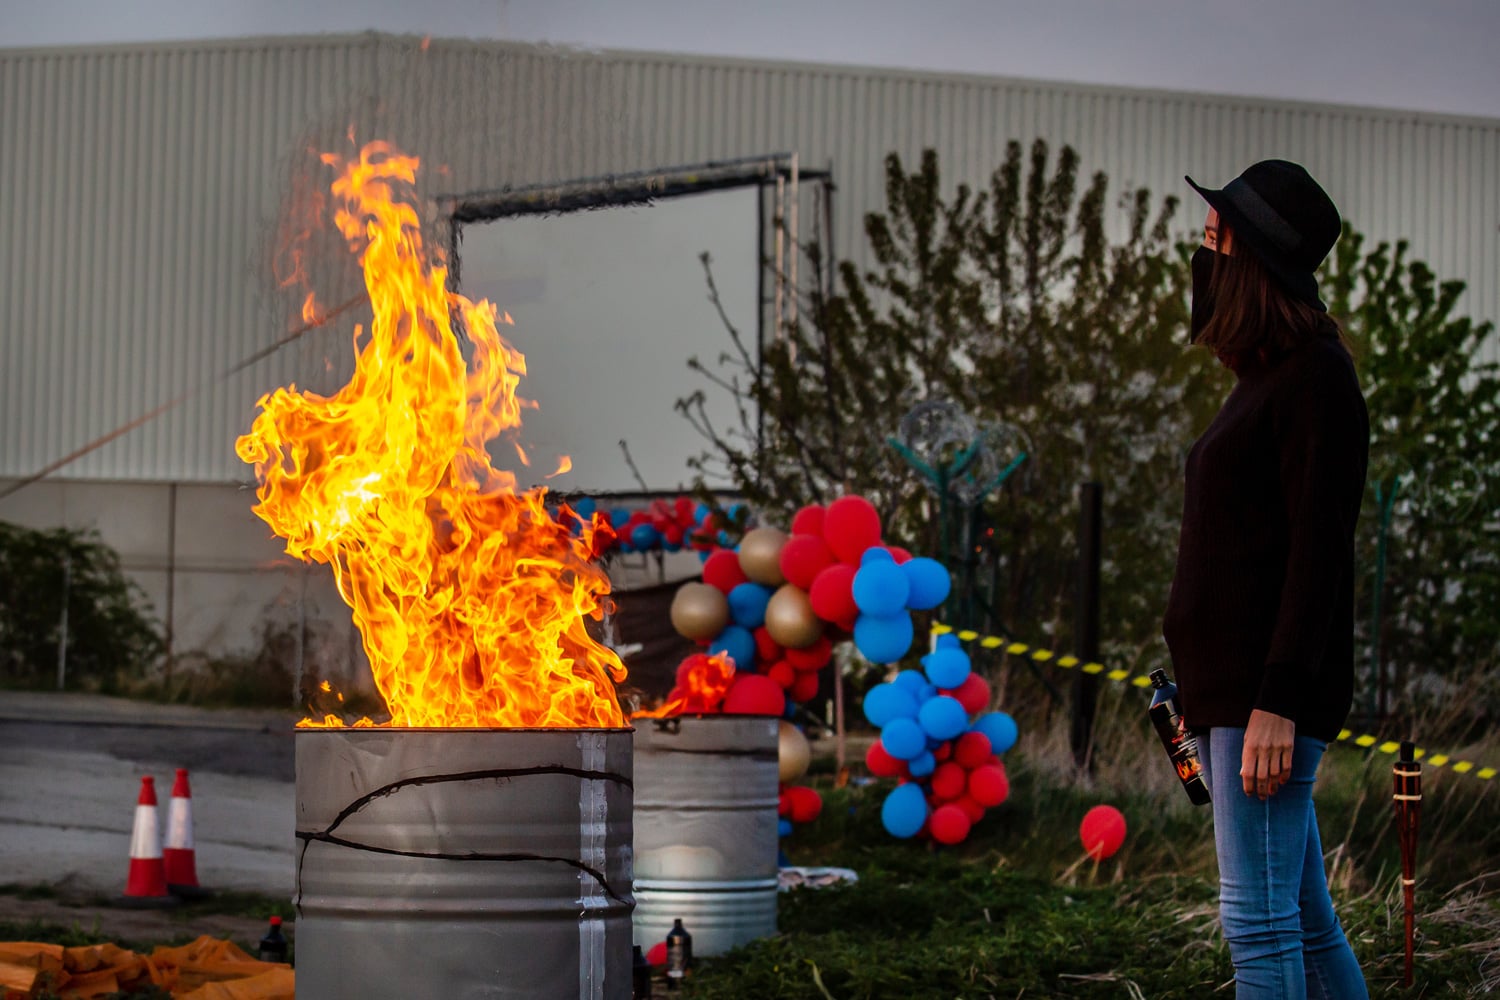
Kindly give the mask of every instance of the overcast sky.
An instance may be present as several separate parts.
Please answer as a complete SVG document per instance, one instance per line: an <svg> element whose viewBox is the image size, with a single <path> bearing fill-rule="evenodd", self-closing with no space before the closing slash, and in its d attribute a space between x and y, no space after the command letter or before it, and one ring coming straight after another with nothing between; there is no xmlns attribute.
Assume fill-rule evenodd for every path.
<svg viewBox="0 0 1500 1000"><path fill-rule="evenodd" d="M898 67L1296 99L1500 117L1500 0L754 0L198 0L0 0L0 46L70 45L126 41L365 31L540 41L591 48L619 48Z"/></svg>

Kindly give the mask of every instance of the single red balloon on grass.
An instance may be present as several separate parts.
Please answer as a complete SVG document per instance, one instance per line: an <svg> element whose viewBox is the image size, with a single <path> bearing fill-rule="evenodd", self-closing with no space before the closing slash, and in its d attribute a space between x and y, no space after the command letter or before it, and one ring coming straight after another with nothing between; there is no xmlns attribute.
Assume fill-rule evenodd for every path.
<svg viewBox="0 0 1500 1000"><path fill-rule="evenodd" d="M1119 850L1125 839L1127 828L1123 814L1113 806L1102 804L1089 809L1080 825L1080 838L1086 853L1096 861L1109 858Z"/></svg>

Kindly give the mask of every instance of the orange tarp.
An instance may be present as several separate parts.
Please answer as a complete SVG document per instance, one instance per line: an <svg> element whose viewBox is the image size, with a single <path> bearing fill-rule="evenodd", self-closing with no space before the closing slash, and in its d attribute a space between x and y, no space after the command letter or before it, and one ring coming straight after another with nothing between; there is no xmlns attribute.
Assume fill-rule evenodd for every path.
<svg viewBox="0 0 1500 1000"><path fill-rule="evenodd" d="M169 990L178 1000L294 1000L294 973L287 964L260 962L229 941L203 936L185 946L157 948L147 957L108 943L70 948L32 942L0 943L0 995L6 1000L27 1000L46 990L66 1000L89 1000L122 991L129 993L153 985Z"/></svg>

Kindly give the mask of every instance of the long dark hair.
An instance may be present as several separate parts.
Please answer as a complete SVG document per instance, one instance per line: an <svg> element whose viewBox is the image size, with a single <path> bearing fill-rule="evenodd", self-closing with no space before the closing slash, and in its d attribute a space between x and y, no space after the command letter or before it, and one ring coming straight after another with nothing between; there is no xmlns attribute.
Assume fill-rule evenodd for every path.
<svg viewBox="0 0 1500 1000"><path fill-rule="evenodd" d="M1323 337L1335 339L1352 355L1349 342L1336 318L1288 294L1247 247L1234 254L1214 253L1210 290L1214 306L1212 316L1195 341L1213 352L1222 364L1238 372L1257 365L1270 366L1306 342ZM1232 233L1220 217L1218 235L1219 245L1232 244Z"/></svg>

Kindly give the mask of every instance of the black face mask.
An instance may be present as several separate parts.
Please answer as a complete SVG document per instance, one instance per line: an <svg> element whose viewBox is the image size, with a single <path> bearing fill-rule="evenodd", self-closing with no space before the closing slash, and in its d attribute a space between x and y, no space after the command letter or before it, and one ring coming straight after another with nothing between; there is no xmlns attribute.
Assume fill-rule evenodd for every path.
<svg viewBox="0 0 1500 1000"><path fill-rule="evenodd" d="M1213 316L1215 305L1211 290L1211 280L1214 267L1214 259L1217 255L1215 251L1206 246L1199 246L1191 258L1192 291L1190 329L1190 343L1195 343Z"/></svg>

